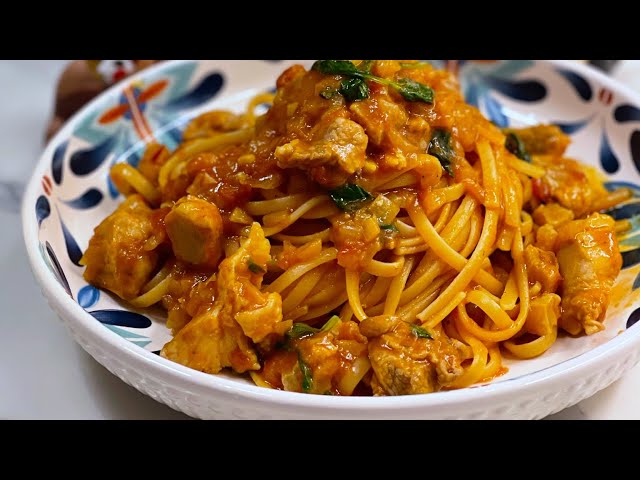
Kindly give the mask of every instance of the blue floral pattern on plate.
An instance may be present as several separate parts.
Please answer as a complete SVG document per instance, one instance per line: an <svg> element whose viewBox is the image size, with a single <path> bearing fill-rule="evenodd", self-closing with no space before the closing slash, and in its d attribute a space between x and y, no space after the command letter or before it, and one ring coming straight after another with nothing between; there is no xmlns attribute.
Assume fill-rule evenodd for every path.
<svg viewBox="0 0 640 480"><path fill-rule="evenodd" d="M144 80L122 82L87 115L76 125L70 138L64 139L54 150L50 163L50 173L42 177L42 192L34 206L42 243L40 249L43 259L65 291L98 321L115 333L142 347L156 348L166 340L166 336L158 333L159 314L152 312L131 312L111 295L87 284L83 279L81 261L83 250L79 245L85 245L93 230L87 230L87 222L93 226L116 207L120 195L107 173L114 163L126 161L132 165L137 165L147 144L151 142L162 143L172 150L181 142L184 125L198 110L211 103L226 86L226 75L212 62L185 61L144 75ZM274 61L267 61L271 72L276 72L279 68ZM94 309L102 305L112 307Z"/></svg>

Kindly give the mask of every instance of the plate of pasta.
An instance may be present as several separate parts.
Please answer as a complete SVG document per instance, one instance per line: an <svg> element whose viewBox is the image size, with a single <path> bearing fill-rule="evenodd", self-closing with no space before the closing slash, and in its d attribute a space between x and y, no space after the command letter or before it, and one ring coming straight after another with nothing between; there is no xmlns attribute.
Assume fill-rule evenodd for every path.
<svg viewBox="0 0 640 480"><path fill-rule="evenodd" d="M439 61L415 60L216 61L166 61L112 87L77 113L46 147L22 200L24 233L30 264L46 298L81 346L115 375L160 402L197 418L539 418L576 403L610 384L638 362L640 303L640 97L588 66L562 61Z"/></svg>

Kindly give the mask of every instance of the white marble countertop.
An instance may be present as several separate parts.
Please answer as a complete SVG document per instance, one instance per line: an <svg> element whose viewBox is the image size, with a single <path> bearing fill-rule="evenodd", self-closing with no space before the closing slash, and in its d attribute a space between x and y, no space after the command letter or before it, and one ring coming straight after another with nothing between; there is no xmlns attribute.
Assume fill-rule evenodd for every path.
<svg viewBox="0 0 640 480"><path fill-rule="evenodd" d="M43 133L52 108L55 81L67 62L63 60L33 61L16 61L0 60L0 209L0 272L0 303L2 314L3 341L0 350L0 419L185 419L189 418L143 395L114 376L95 361L76 344L44 300L28 266L18 208L22 185L26 182L43 146ZM640 364L613 385L577 405L549 417L555 419L640 419L640 410L637 406L637 398L640 393ZM612 72L613 76L640 91L640 61L624 61Z"/></svg>

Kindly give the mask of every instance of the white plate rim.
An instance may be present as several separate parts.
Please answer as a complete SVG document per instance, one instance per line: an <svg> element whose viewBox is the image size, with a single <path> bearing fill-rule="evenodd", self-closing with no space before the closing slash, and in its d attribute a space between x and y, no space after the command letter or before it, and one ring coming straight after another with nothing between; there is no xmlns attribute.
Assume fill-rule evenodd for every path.
<svg viewBox="0 0 640 480"><path fill-rule="evenodd" d="M357 397L323 396L266 389L247 383L238 382L221 376L203 373L173 362L137 346L105 328L69 296L47 268L39 255L38 230L33 211L40 179L48 167L48 163L57 145L70 136L80 121L94 106L118 90L120 86L116 84L100 94L79 110L49 142L40 157L23 194L21 212L24 240L31 268L43 292L56 311L66 313L65 318L106 348L122 352L124 361L130 362L130 366L165 379L169 383L189 384L214 393L239 395L249 401L261 402L266 400L275 406L316 409L338 409L355 412L365 409L370 413L380 413L404 409L421 411L448 407L472 401L490 406L496 400L515 391L530 392L539 387L541 383L557 386L563 384L570 378L590 374L590 368L600 363L607 363L611 357L628 353L640 342L640 327L626 330L607 342L589 351L550 367L501 382L475 387L425 394L390 397ZM536 60L580 73L597 81L621 95L640 108L640 94L590 66L567 60ZM134 81L191 60L173 60L150 67L129 78Z"/></svg>

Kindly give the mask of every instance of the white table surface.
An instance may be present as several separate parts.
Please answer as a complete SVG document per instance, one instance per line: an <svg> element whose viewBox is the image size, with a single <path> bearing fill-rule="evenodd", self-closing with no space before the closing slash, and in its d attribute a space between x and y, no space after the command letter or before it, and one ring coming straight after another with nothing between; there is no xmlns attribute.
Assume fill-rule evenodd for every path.
<svg viewBox="0 0 640 480"><path fill-rule="evenodd" d="M55 81L67 62L63 60L29 61L0 60L0 226L0 305L2 332L0 352L0 419L186 419L190 418L148 398L118 379L100 365L75 343L44 300L28 266L18 208L22 185L26 182L43 146L43 133L52 108ZM637 399L640 392L640 364L613 385L575 406L553 415L548 419L640 419ZM640 91L640 61L623 61L611 75Z"/></svg>

